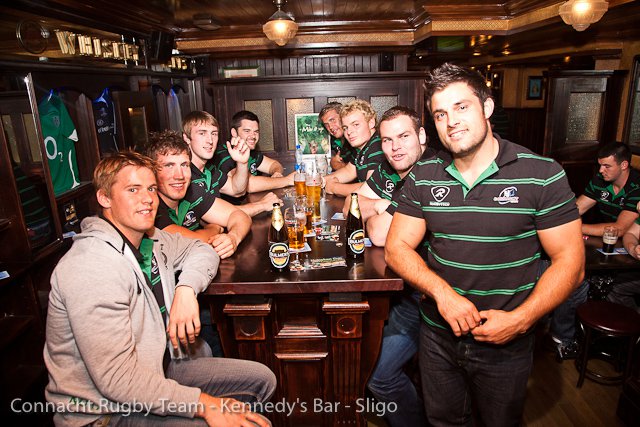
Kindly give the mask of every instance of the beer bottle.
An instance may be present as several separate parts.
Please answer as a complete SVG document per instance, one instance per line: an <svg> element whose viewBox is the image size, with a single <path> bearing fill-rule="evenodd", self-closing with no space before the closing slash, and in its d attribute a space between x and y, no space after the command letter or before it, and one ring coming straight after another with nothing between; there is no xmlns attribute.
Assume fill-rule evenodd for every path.
<svg viewBox="0 0 640 427"><path fill-rule="evenodd" d="M269 252L270 261L273 270L280 272L282 272L288 269L289 261L289 250L287 230L279 202L274 204L273 205L271 224L268 234Z"/></svg>
<svg viewBox="0 0 640 427"><path fill-rule="evenodd" d="M365 241L365 237L362 219L358 201L358 197L357 193L352 193L349 211L346 221L345 237L347 241L346 248L346 258L360 260L364 258Z"/></svg>

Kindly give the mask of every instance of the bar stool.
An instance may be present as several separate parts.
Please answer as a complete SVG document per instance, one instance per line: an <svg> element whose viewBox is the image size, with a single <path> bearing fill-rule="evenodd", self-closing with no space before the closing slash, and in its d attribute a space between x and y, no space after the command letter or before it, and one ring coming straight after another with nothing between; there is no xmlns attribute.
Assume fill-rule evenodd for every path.
<svg viewBox="0 0 640 427"><path fill-rule="evenodd" d="M579 373L577 387L580 388L583 384L585 376L597 382L604 384L620 384L630 373L634 348L640 336L640 315L633 309L606 301L588 301L577 308L577 315L584 331L580 355L576 362ZM614 376L606 376L588 369L587 366L590 354L590 348L594 341L601 337L612 337L626 339L627 343L627 354L625 366L622 375Z"/></svg>

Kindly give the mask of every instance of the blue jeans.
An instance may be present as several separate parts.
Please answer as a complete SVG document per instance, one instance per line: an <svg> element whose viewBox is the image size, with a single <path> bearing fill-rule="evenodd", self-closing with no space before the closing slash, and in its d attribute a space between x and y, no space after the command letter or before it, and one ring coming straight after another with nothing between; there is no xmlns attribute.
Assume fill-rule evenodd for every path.
<svg viewBox="0 0 640 427"><path fill-rule="evenodd" d="M384 418L391 427L426 426L426 419L423 412L423 404L412 382L403 369L404 365L415 355L418 349L419 330L421 321L418 306L421 295L415 291L409 295L403 295L400 301L391 307L388 324L384 327L382 345L378 361L367 387L378 401L398 405L394 407L388 406ZM396 409L393 413L390 409Z"/></svg>
<svg viewBox="0 0 640 427"><path fill-rule="evenodd" d="M276 389L276 377L266 366L253 361L223 358L199 357L185 360L172 361L167 369L166 377L186 386L197 387L203 392L216 397L236 399L240 401L250 403L267 401ZM162 416L151 414L147 415L135 413L128 416L114 415L109 425L117 427L136 426L152 427L158 425L175 427L192 426L201 426L206 427L207 423L202 419L197 418L193 419L175 416Z"/></svg>
<svg viewBox="0 0 640 427"><path fill-rule="evenodd" d="M520 425L525 401L527 382L533 361L534 334L529 334L519 337L504 345L495 345L479 343L469 336L457 338L449 332L436 330L423 323L420 332L420 366L426 414L432 426L473 426L472 407L475 409L481 425L495 427Z"/></svg>
<svg viewBox="0 0 640 427"><path fill-rule="evenodd" d="M563 344L569 344L575 340L576 326L576 313L578 306L587 301L589 286L588 281L584 280L569 296L564 302L554 309L550 314L550 332L553 338L557 339ZM539 267L539 277L549 267L550 261L541 259Z"/></svg>
<svg viewBox="0 0 640 427"><path fill-rule="evenodd" d="M626 306L635 310L640 313L640 308L635 300L640 296L640 274L635 271L633 272L622 273L616 276L612 289L607 296L608 301Z"/></svg>

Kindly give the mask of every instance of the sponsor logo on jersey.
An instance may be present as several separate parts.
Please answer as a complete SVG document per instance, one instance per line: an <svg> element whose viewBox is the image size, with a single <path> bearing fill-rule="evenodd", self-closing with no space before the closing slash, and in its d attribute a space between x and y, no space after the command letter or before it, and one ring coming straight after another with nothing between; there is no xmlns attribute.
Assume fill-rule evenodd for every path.
<svg viewBox="0 0 640 427"><path fill-rule="evenodd" d="M431 206L450 206L450 202L444 202L443 200L447 197L450 192L450 188L446 186L436 186L431 188L431 193L435 201L430 201L429 204Z"/></svg>
<svg viewBox="0 0 640 427"><path fill-rule="evenodd" d="M510 203L514 203L515 204L519 203L519 198L517 195L517 187L513 186L512 187L508 187L502 190L498 197L493 197L493 201L497 202L502 205Z"/></svg>
<svg viewBox="0 0 640 427"><path fill-rule="evenodd" d="M395 188L395 185L393 181L389 179L385 181L385 187L386 191L388 194L392 194Z"/></svg>
<svg viewBox="0 0 640 427"><path fill-rule="evenodd" d="M195 215L193 211L189 211L185 216L183 223L183 227L188 227L196 223L197 221L196 215Z"/></svg>

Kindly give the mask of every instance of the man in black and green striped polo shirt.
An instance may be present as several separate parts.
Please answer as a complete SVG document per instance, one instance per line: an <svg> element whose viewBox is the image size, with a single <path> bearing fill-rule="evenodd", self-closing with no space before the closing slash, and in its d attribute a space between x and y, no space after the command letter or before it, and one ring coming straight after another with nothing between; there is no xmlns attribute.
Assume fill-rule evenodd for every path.
<svg viewBox="0 0 640 427"><path fill-rule="evenodd" d="M631 153L627 145L615 142L603 146L598 152L599 173L592 178L585 189L584 194L577 199L577 205L581 216L592 208L597 207L598 214L597 223L591 224L582 224L582 234L594 236L602 236L605 227L612 225L619 229L621 237L638 217L636 206L640 200L640 173L631 167Z"/></svg>
<svg viewBox="0 0 640 427"><path fill-rule="evenodd" d="M419 353L426 414L432 424L471 424L473 406L482 425L520 425L531 366L534 336L531 332L537 321L564 300L581 280L584 273L584 252L578 212L564 172L557 163L492 134L489 121L494 104L483 78L476 71L450 64L445 64L433 70L427 80L426 96L440 139L447 151L440 151L432 158L419 161L407 177L386 241L385 256L390 267L424 294ZM542 249L551 257L552 265L538 280L537 273ZM428 229L430 233L426 261L416 251Z"/></svg>
<svg viewBox="0 0 640 427"><path fill-rule="evenodd" d="M355 158L355 151L345 139L340 116L340 111L343 105L338 102L330 102L323 107L318 115L319 119L331 137L331 145L332 155L330 163L332 171L336 171L344 167L348 163L353 163Z"/></svg>
<svg viewBox="0 0 640 427"><path fill-rule="evenodd" d="M598 174L592 178L585 189L584 194L579 197L576 202L581 216L594 207L598 208L594 223L582 223L582 234L593 236L602 236L605 226L616 226L619 230L619 236L623 236L638 217L636 206L640 200L640 174L630 166L631 160L631 152L626 145L614 142L604 146L598 151L597 158L599 169ZM588 300L589 281L583 281L581 285L573 292L569 298L552 313L550 325L550 334L556 345L558 359L563 360L576 358L579 351L578 343L575 337L576 333L576 315L577 307ZM635 280L635 274L619 274L614 281L618 284L623 284Z"/></svg>
<svg viewBox="0 0 640 427"><path fill-rule="evenodd" d="M357 152L354 162L329 175L325 179L325 188L327 193L340 195L345 197L358 190L364 181L370 176L380 163L384 161L384 155L382 150L380 137L376 132L376 114L370 104L364 100L356 99L343 106L340 113L345 137L349 143Z"/></svg>

